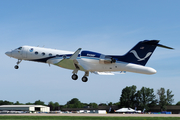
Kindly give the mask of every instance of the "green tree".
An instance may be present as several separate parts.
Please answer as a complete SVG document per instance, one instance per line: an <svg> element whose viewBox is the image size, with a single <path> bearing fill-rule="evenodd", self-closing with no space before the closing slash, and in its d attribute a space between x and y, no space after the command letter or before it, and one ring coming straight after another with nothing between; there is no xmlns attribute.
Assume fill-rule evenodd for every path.
<svg viewBox="0 0 180 120"><path fill-rule="evenodd" d="M28 102L28 103L25 104L27 105L34 105L34 103L32 103Z"/></svg>
<svg viewBox="0 0 180 120"><path fill-rule="evenodd" d="M98 108L98 105L95 103L89 103L90 108Z"/></svg>
<svg viewBox="0 0 180 120"><path fill-rule="evenodd" d="M137 106L141 106L142 110L144 110L144 109L148 111L149 109L149 107L155 106L157 102L156 97L154 94L154 90L149 88L143 87L142 86L141 90L138 90L136 94L136 104Z"/></svg>
<svg viewBox="0 0 180 120"><path fill-rule="evenodd" d="M157 95L160 97L158 98L161 111L162 111L166 110L166 106L169 105L171 105L174 100L173 99L174 94L173 96L172 92L172 90L171 92L168 88L167 93L164 88L160 88L159 90L158 88Z"/></svg>
<svg viewBox="0 0 180 120"><path fill-rule="evenodd" d="M82 103L76 98L75 98L71 99L71 100L67 102L66 107L69 108L83 108L83 103Z"/></svg>
<svg viewBox="0 0 180 120"><path fill-rule="evenodd" d="M120 99L120 106L123 107L130 107L134 108L136 102L135 99L136 90L136 86L133 85L133 86L128 87L127 85L126 88L123 89L122 92Z"/></svg>
<svg viewBox="0 0 180 120"><path fill-rule="evenodd" d="M171 93L173 92L168 89L166 92L166 97L167 95L166 101L167 99L167 105L172 105L172 104L174 101L173 96L175 95Z"/></svg>
<svg viewBox="0 0 180 120"><path fill-rule="evenodd" d="M108 106L112 106L113 104L114 103L110 102L109 101Z"/></svg>
<svg viewBox="0 0 180 120"><path fill-rule="evenodd" d="M120 106L120 102L115 102L117 103L113 103L113 105Z"/></svg>
<svg viewBox="0 0 180 120"><path fill-rule="evenodd" d="M55 106L53 102L51 100L48 104L49 108L50 106L50 111L54 111L55 110Z"/></svg>
<svg viewBox="0 0 180 120"><path fill-rule="evenodd" d="M44 105L46 104L42 101L38 100L34 102L34 105Z"/></svg>
<svg viewBox="0 0 180 120"><path fill-rule="evenodd" d="M179 100L176 104L176 105L180 105L180 101Z"/></svg>
<svg viewBox="0 0 180 120"><path fill-rule="evenodd" d="M105 103L100 103L99 106L107 106L107 104Z"/></svg>
<svg viewBox="0 0 180 120"><path fill-rule="evenodd" d="M23 103L19 103L19 101L15 101L17 102L13 104L16 105L25 105Z"/></svg>
<svg viewBox="0 0 180 120"><path fill-rule="evenodd" d="M5 100L6 101L1 100L0 101L0 105L13 105L15 103Z"/></svg>
<svg viewBox="0 0 180 120"><path fill-rule="evenodd" d="M54 104L55 110L60 110L60 106L58 102L55 102Z"/></svg>
<svg viewBox="0 0 180 120"><path fill-rule="evenodd" d="M165 110L166 108L166 100L165 89L163 88L159 88L161 89L158 89L157 93L159 97L158 100L159 98L159 103L161 111Z"/></svg>

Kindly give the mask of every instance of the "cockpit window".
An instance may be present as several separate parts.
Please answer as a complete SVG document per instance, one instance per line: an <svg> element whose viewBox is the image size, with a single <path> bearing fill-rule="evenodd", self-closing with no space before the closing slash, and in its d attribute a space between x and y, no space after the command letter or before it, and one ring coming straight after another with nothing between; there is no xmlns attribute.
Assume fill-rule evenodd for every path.
<svg viewBox="0 0 180 120"><path fill-rule="evenodd" d="M23 47L20 47L16 49L20 50L23 49L21 48Z"/></svg>

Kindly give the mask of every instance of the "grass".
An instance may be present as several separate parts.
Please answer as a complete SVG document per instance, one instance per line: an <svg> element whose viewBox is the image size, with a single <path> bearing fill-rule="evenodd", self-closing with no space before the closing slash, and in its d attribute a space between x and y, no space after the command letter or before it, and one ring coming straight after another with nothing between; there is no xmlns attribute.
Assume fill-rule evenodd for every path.
<svg viewBox="0 0 180 120"><path fill-rule="evenodd" d="M93 117L85 116L0 116L0 120L180 120L180 117L97 117L91 116Z"/></svg>

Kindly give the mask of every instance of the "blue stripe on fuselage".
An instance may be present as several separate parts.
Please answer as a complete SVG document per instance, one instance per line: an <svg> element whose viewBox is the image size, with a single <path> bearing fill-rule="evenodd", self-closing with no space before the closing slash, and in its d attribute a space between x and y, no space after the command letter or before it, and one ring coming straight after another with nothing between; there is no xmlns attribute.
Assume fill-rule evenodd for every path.
<svg viewBox="0 0 180 120"><path fill-rule="evenodd" d="M92 58L90 57L95 58L100 58L101 54L99 53L88 51L82 51L81 53L81 57L89 57Z"/></svg>
<svg viewBox="0 0 180 120"><path fill-rule="evenodd" d="M29 61L41 62L46 63L46 61L52 58L57 58L55 57L59 58L57 57L62 58L64 57L62 56L66 56L66 58L69 58L73 55L71 54L63 54L65 55L60 55L48 57L43 58L39 59L29 59ZM79 54L78 56L80 56Z"/></svg>

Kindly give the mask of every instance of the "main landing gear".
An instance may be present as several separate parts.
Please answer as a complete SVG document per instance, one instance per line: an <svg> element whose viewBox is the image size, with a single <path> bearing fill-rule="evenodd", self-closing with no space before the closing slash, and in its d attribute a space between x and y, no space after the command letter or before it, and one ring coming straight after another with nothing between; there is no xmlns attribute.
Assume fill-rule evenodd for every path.
<svg viewBox="0 0 180 120"><path fill-rule="evenodd" d="M83 82L87 82L88 80L89 79L85 76L83 76L82 79Z"/></svg>
<svg viewBox="0 0 180 120"><path fill-rule="evenodd" d="M18 59L17 65L14 66L15 69L18 69L19 68L18 64L20 64L22 60L20 60Z"/></svg>
<svg viewBox="0 0 180 120"><path fill-rule="evenodd" d="M78 75L74 74L73 73L72 78L73 80L77 80L78 79Z"/></svg>
<svg viewBox="0 0 180 120"><path fill-rule="evenodd" d="M89 71L86 71L84 76L82 77L82 81L85 82L89 81L88 80L87 76L89 76ZM72 78L73 80L77 80L78 78L77 72L75 73L73 73ZM73 70L73 72L74 72L74 71Z"/></svg>

